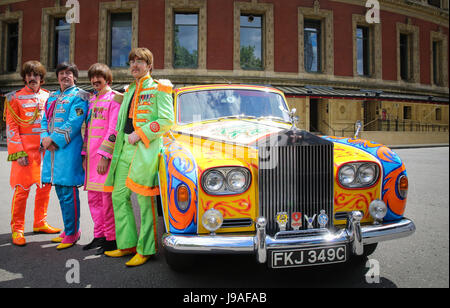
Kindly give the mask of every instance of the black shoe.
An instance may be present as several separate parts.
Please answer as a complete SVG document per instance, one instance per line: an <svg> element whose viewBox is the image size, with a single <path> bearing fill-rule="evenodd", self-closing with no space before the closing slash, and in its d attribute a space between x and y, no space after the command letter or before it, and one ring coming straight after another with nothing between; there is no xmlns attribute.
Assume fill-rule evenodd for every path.
<svg viewBox="0 0 450 308"><path fill-rule="evenodd" d="M95 238L88 244L84 246L83 245L83 250L87 250L99 247L102 247L103 243L107 240L106 239L105 237L101 237L99 238Z"/></svg>
<svg viewBox="0 0 450 308"><path fill-rule="evenodd" d="M110 251L115 250L117 249L117 245L115 240L110 241L106 240L105 241L102 246L102 247L104 250L105 251Z"/></svg>
<svg viewBox="0 0 450 308"><path fill-rule="evenodd" d="M105 240L102 244L103 245L99 247L96 253L96 255L99 255L104 254L105 251L110 251L115 250L117 249L117 245L115 240L109 241Z"/></svg>

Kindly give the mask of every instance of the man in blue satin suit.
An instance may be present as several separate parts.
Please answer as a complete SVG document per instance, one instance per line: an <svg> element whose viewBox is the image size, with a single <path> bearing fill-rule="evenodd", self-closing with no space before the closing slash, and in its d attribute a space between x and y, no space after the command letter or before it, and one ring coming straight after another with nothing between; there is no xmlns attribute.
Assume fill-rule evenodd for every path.
<svg viewBox="0 0 450 308"><path fill-rule="evenodd" d="M56 67L56 74L60 85L60 89L50 94L45 106L45 112L41 124L41 146L45 152L42 173L42 182L54 185L60 203L65 229L53 242L60 242L56 249L64 249L73 246L80 237L79 223L80 211L80 204L78 187L84 184L84 173L81 154L83 143L81 128L87 114L88 107L89 93L77 87L78 70L75 64L71 64L63 62Z"/></svg>

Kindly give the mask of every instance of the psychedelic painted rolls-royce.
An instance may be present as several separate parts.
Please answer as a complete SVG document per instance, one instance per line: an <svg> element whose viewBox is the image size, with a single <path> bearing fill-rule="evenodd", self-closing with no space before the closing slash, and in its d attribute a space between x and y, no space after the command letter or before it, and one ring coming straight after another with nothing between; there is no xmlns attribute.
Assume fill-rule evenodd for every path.
<svg viewBox="0 0 450 308"><path fill-rule="evenodd" d="M234 253L254 254L258 262L265 263L272 268L306 266L345 262L353 256L367 256L374 251L378 242L409 236L415 231L414 223L403 216L407 198L408 180L404 164L396 154L386 146L361 139L324 136L318 136L297 128L294 110L289 110L283 93L275 89L261 86L231 85L207 85L180 88L174 91L175 125L164 138L164 148L161 155L159 177L162 207L165 229L162 241L167 261L175 270L186 266L189 255L203 253L211 254Z"/></svg>

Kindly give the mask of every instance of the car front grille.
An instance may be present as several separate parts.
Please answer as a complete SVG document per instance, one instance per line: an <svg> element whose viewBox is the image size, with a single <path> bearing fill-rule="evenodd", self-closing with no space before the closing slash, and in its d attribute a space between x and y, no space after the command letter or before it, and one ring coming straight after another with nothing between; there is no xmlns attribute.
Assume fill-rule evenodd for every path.
<svg viewBox="0 0 450 308"><path fill-rule="evenodd" d="M259 191L259 202L260 216L265 216L267 223L266 232L271 236L280 230L276 221L277 213L286 212L288 216L288 222L286 230L292 230L291 223L291 213L300 211L302 215L302 231L308 227L304 216L312 217L316 213L316 218L313 223L314 229L319 227L317 219L322 209L329 216L328 228L333 224L333 143L320 143L318 144L275 146L265 146L259 147L259 173L258 177Z"/></svg>

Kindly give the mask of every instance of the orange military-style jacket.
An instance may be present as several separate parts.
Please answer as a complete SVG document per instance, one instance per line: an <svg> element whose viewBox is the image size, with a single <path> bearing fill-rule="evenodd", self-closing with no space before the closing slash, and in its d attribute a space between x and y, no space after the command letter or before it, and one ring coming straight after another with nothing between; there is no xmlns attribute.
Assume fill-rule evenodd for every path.
<svg viewBox="0 0 450 308"><path fill-rule="evenodd" d="M6 126L8 154L8 161L12 161L10 181L11 187L14 189L17 185L21 185L24 189L28 189L34 184L41 185L41 169L40 136L41 129L40 124L46 100L50 96L47 90L41 89L36 93L26 85L23 89L9 93L6 96L4 115ZM20 166L16 159L28 156L29 164L26 166Z"/></svg>

